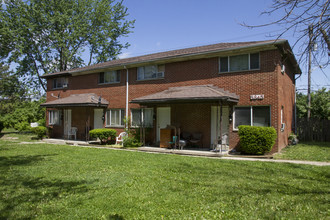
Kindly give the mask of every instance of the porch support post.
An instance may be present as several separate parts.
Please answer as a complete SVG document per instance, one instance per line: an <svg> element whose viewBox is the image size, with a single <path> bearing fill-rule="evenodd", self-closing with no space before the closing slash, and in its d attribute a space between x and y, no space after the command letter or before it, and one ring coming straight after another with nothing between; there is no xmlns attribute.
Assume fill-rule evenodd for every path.
<svg viewBox="0 0 330 220"><path fill-rule="evenodd" d="M220 153L222 153L222 114L223 108L222 101L219 101L220 107L220 144L221 148L220 149Z"/></svg>

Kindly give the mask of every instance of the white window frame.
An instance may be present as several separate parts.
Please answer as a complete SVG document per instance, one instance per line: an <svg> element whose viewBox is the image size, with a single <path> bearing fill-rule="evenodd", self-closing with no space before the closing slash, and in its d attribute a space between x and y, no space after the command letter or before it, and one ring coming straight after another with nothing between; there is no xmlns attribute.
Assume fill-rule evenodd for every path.
<svg viewBox="0 0 330 220"><path fill-rule="evenodd" d="M135 125L133 126L133 110L141 110L141 116L140 114L141 122L144 123L145 111L145 110L149 110L152 111L154 117L154 109L152 108L144 108L140 109L136 108L137 109L131 109L131 123L132 127L135 127L135 128L140 127ZM143 127L147 127L151 128L153 127L153 123L151 123L151 126L146 125L146 126Z"/></svg>
<svg viewBox="0 0 330 220"><path fill-rule="evenodd" d="M118 109L108 109L106 112L106 127L124 127L124 125L125 125L123 121L120 121L120 124L111 124L111 118L112 116L111 112L114 111L118 111L119 115L119 119L121 119L124 114L125 117L125 109L121 109L117 108Z"/></svg>
<svg viewBox="0 0 330 220"><path fill-rule="evenodd" d="M66 88L68 85L68 78L66 77L60 77L58 78L54 78L53 81L53 89L59 89ZM57 80L61 81L61 85L59 87L57 82L57 81L59 81Z"/></svg>
<svg viewBox="0 0 330 220"><path fill-rule="evenodd" d="M259 106L257 105L255 106L236 106L234 107L233 116L233 131L238 131L238 128L235 128L236 115L235 112L236 108L245 107L249 107L250 109L250 116L251 120L250 122L250 126L253 126L253 107L269 107L269 120L270 118L269 123L270 123L269 127L271 127L271 106L269 105L263 105Z"/></svg>
<svg viewBox="0 0 330 220"><path fill-rule="evenodd" d="M165 75L165 66L164 64L162 65L149 65L137 67L137 81L151 80L160 79L164 79ZM151 66L157 67L154 69L157 69L157 72L153 73L155 74L155 77L150 78L146 78L145 75L145 69L146 67L150 67ZM140 74L139 73L143 74L143 77L139 77ZM162 69L163 69L163 71L159 70Z"/></svg>
<svg viewBox="0 0 330 220"><path fill-rule="evenodd" d="M59 110L49 110L48 113L48 124L51 125L59 125L60 123L60 117L61 115Z"/></svg>
<svg viewBox="0 0 330 220"><path fill-rule="evenodd" d="M222 73L237 72L245 71L256 70L260 70L260 52L256 52L256 53L239 54L238 55L226 56L219 57L218 60L219 67L218 72L221 74ZM231 71L230 68L230 58L234 56L238 56L241 55L248 55L248 69L244 70ZM251 54L255 54L257 53L259 54L259 58L258 63L259 63L259 67L254 69L251 69L251 65L250 58ZM223 71L221 72L221 58L227 58L228 65L228 69L227 71Z"/></svg>
<svg viewBox="0 0 330 220"><path fill-rule="evenodd" d="M120 83L121 79L121 74L120 70L113 70L111 71L103 72L99 74L99 84L109 84ZM115 79L115 81L105 82L106 75L106 74L110 74L108 75L114 74L115 76L116 81ZM101 82L101 74L103 74L103 80L104 82ZM119 74L119 78L117 77Z"/></svg>

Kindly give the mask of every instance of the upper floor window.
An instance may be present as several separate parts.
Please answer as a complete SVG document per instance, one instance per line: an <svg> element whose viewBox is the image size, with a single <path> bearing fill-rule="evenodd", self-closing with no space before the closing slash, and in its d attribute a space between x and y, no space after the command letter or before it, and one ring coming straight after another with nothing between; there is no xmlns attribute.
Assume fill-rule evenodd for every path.
<svg viewBox="0 0 330 220"><path fill-rule="evenodd" d="M113 71L103 72L99 74L99 82L100 84L105 83L116 83L120 82L120 70L115 70Z"/></svg>
<svg viewBox="0 0 330 220"><path fill-rule="evenodd" d="M147 108L143 109L131 109L131 122L132 126L137 127L141 127L139 126L146 127L153 127L153 108Z"/></svg>
<svg viewBox="0 0 330 220"><path fill-rule="evenodd" d="M219 59L219 63L220 69L219 67L220 72L230 72L239 71L250 70L259 69L260 67L259 53L249 53L251 54L235 55L236 56L220 57Z"/></svg>
<svg viewBox="0 0 330 220"><path fill-rule="evenodd" d="M234 130L237 130L240 125L261 126L265 127L269 127L270 125L270 106L249 106L247 107L235 107L234 114Z"/></svg>
<svg viewBox="0 0 330 220"><path fill-rule="evenodd" d="M137 76L137 80L155 79L164 78L165 66L166 65L148 65L150 66L146 66L138 67Z"/></svg>
<svg viewBox="0 0 330 220"><path fill-rule="evenodd" d="M68 85L68 78L64 77L59 77L61 78L54 78L53 81L53 89L62 88L66 88Z"/></svg>

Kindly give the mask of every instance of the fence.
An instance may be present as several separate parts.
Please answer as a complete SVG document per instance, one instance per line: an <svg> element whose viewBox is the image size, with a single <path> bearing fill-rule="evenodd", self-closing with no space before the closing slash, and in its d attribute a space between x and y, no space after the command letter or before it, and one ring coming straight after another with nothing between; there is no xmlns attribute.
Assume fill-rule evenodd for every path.
<svg viewBox="0 0 330 220"><path fill-rule="evenodd" d="M330 142L330 120L324 119L318 119L312 118L308 122L306 118L300 118L298 119L297 120L297 131L298 139L301 141L313 141Z"/></svg>

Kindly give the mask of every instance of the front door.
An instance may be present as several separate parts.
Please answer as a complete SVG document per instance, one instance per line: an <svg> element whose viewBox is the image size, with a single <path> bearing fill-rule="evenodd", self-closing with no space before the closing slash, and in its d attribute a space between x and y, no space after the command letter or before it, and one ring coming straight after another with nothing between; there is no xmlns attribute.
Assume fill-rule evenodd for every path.
<svg viewBox="0 0 330 220"><path fill-rule="evenodd" d="M103 128L103 118L102 120L103 114L103 109L94 109L94 129L101 128Z"/></svg>
<svg viewBox="0 0 330 220"><path fill-rule="evenodd" d="M63 116L64 120L64 138L69 138L68 136L69 132L71 129L71 124L72 118L71 109L64 109L64 118Z"/></svg>
<svg viewBox="0 0 330 220"><path fill-rule="evenodd" d="M157 142L161 141L160 140L160 129L165 128L166 126L171 124L171 108L169 107L158 107L157 110Z"/></svg>
<svg viewBox="0 0 330 220"><path fill-rule="evenodd" d="M217 141L217 137L220 136L220 106L212 106L211 109L211 145L215 143ZM229 137L229 107L227 106L223 106L222 109L222 135L227 134ZM228 146L229 142L229 138L228 137L226 143Z"/></svg>

